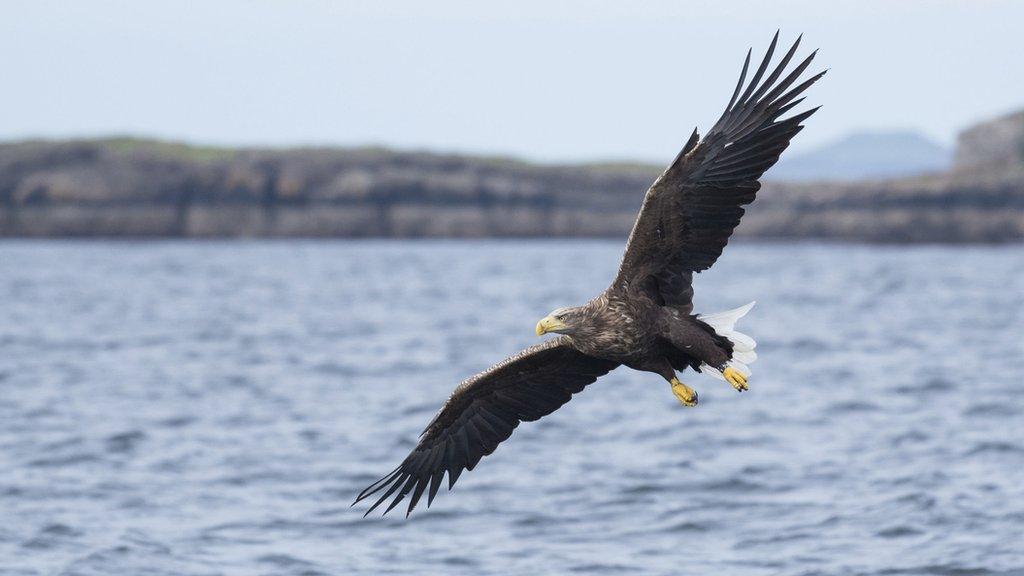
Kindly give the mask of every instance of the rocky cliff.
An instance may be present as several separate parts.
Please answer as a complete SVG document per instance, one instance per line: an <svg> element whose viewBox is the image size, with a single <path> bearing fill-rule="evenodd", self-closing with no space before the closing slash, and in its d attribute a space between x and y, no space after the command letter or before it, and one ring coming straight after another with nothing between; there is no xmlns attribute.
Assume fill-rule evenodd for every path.
<svg viewBox="0 0 1024 576"><path fill-rule="evenodd" d="M976 125L959 134L954 162L954 170L963 171L1002 171L1024 166L1024 110Z"/></svg>
<svg viewBox="0 0 1024 576"><path fill-rule="evenodd" d="M635 165L537 165L506 159L367 149L298 149L278 150L202 148L133 138L60 142L28 142L0 145L0 237L345 237L626 236L646 190L659 168ZM990 147L993 129L983 125L964 132L954 171L927 177L854 183L767 183L738 231L741 235L780 238L824 238L879 242L1000 242L1024 240L1024 170L1018 156L1004 158L1005 146ZM998 124L999 138L1006 132L1006 124ZM1014 120L1024 126L1024 114Z"/></svg>

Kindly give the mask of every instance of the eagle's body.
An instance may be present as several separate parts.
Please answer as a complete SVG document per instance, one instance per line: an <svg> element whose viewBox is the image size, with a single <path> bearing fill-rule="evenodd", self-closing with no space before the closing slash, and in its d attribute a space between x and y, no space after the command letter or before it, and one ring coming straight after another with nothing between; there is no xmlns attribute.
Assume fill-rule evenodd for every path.
<svg viewBox="0 0 1024 576"><path fill-rule="evenodd" d="M647 191L617 275L608 289L582 306L556 309L536 324L537 335L555 331L560 336L522 351L460 384L424 431L417 446L396 469L364 490L355 502L384 491L368 512L394 496L385 514L411 493L407 515L429 487L428 507L446 474L450 489L463 470L473 469L483 456L491 453L523 421L535 420L554 411L590 383L620 365L637 370L656 373L671 383L674 396L687 407L697 405L697 393L677 379L676 372L691 368L727 381L740 391L746 390L750 363L756 359L754 340L734 329L736 321L750 310L754 303L730 311L707 315L693 314L692 275L710 267L721 254L731 234L760 187L759 178L776 160L815 109L779 119L802 101L798 96L825 72L793 86L814 57L813 53L782 78L799 44L799 39L769 74L767 69L778 40L778 33L750 82L744 85L750 61L750 52L725 112L702 140L696 130L678 155Z"/></svg>
<svg viewBox="0 0 1024 576"><path fill-rule="evenodd" d="M612 361L636 370L655 372L670 380L674 376L673 369L698 368L701 363L713 366L720 366L729 360L732 350L731 342L715 333L714 329L694 315L661 305L647 294L613 286L580 308L579 312L583 320L567 339L568 345L586 355Z"/></svg>

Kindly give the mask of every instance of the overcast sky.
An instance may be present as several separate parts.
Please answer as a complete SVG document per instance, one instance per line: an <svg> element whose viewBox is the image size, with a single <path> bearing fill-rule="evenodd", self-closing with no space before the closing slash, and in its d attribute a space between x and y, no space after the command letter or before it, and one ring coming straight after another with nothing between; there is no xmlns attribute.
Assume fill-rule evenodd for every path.
<svg viewBox="0 0 1024 576"><path fill-rule="evenodd" d="M815 66L832 68L807 101L825 105L793 146L803 150L858 130L915 129L947 144L963 126L1024 106L1024 76L1020 66L1024 2L1008 0L823 2L819 0L777 0L773 2L623 2L519 0L505 3L471 1L361 2L302 0L241 0L186 2L4 0L0 9L0 57L3 63L0 139L130 134L218 144L285 145L314 144L387 146L515 155L543 161L610 159L665 161L673 156L695 125L707 128L726 104L748 46L764 50L777 27L787 42L804 32L804 51L821 48Z"/></svg>

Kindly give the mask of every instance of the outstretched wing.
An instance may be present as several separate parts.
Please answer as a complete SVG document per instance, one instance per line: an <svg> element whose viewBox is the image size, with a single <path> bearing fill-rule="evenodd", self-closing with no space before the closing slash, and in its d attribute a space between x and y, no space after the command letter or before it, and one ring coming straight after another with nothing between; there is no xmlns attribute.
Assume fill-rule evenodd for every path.
<svg viewBox="0 0 1024 576"><path fill-rule="evenodd" d="M353 505L379 492L384 492L368 510L367 515L390 497L394 496L385 514L396 506L407 494L412 493L406 515L412 511L429 485L428 507L434 498L447 471L450 490L463 470L472 470L483 456L491 454L500 442L508 438L521 421L534 421L554 411L570 400L571 396L616 367L618 363L589 356L574 349L565 337L558 337L527 349L460 384L422 434L419 443L398 467L359 494Z"/></svg>
<svg viewBox="0 0 1024 576"><path fill-rule="evenodd" d="M751 56L749 50L739 80L725 111L702 140L695 131L677 157L646 193L642 208L632 230L615 285L643 290L661 304L674 306L689 312L692 308L692 274L709 268L720 255L744 212L743 206L753 201L760 186L758 180L777 160L792 138L802 129L801 122L815 112L815 108L785 119L779 119L802 101L798 96L826 72L822 72L794 86L814 57L814 52L783 76L800 42L799 38L773 70L765 77L778 40L777 31L763 60L749 83L745 83Z"/></svg>

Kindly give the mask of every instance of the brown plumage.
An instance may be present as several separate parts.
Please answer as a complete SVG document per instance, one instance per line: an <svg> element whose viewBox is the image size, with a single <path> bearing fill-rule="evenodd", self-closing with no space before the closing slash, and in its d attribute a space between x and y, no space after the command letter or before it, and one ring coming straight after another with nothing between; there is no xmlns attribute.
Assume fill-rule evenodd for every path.
<svg viewBox="0 0 1024 576"><path fill-rule="evenodd" d="M538 334L549 331L563 335L523 351L460 384L422 434L419 443L397 468L358 494L356 503L378 494L367 514L391 498L386 514L408 496L407 516L426 492L431 503L447 474L449 490L463 470L472 470L483 456L490 454L522 422L536 420L554 411L589 384L620 365L674 379L676 370L691 368L718 375L732 365L738 366L741 353L752 359L752 340L741 334L729 334L735 318L750 307L724 314L733 316L729 320L692 314L692 274L709 268L718 258L760 186L758 179L772 165L816 108L780 119L803 100L797 97L825 72L796 83L814 57L814 52L788 71L788 67L799 45L799 38L769 73L768 69L779 38L777 32L760 66L746 83L751 54L749 50L740 77L726 110L702 140L695 131L676 158L648 190L630 237L616 278L607 290L582 306L556 310L538 324Z"/></svg>

